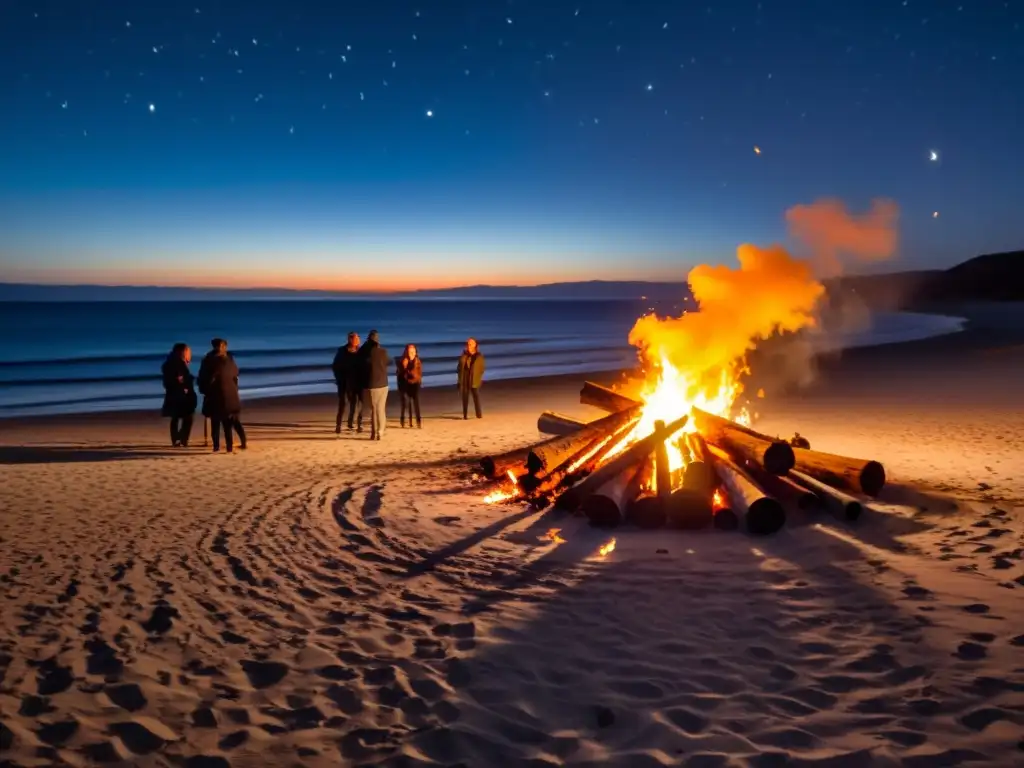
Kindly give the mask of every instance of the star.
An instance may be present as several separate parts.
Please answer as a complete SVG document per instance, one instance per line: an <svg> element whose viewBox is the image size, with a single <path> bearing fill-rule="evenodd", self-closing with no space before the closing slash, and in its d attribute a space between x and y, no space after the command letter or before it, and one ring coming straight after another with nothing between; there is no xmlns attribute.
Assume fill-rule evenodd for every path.
<svg viewBox="0 0 1024 768"><path fill-rule="evenodd" d="M929 160L932 162L936 162L939 158L939 153L935 150L930 150L929 155Z"/></svg>
<svg viewBox="0 0 1024 768"><path fill-rule="evenodd" d="M932 214L932 218L934 219L939 217L939 213L938 211L934 211Z"/></svg>
<svg viewBox="0 0 1024 768"><path fill-rule="evenodd" d="M433 117L434 115L433 110L428 109L426 112L426 116L429 118Z"/></svg>
<svg viewBox="0 0 1024 768"><path fill-rule="evenodd" d="M155 111L155 104L151 102L148 106L148 109L150 113L154 113Z"/></svg>
<svg viewBox="0 0 1024 768"><path fill-rule="evenodd" d="M653 91L653 84L649 83L645 86L645 90L649 92Z"/></svg>
<svg viewBox="0 0 1024 768"><path fill-rule="evenodd" d="M762 152L760 148L760 147L755 145L753 148L754 153L758 155L760 155Z"/></svg>

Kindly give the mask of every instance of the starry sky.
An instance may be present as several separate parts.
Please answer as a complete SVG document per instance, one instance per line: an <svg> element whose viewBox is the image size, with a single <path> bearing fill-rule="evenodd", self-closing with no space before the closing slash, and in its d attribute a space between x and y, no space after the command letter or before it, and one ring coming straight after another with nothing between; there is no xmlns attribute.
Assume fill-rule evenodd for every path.
<svg viewBox="0 0 1024 768"><path fill-rule="evenodd" d="M1024 247L1024 143L1024 2L1020 0L661 0L378 0L361 4L307 0L192 0L188 2L13 0L0 8L0 281L408 290L474 283L523 284L591 278L681 280L693 264L731 262L738 243L784 241L786 208L825 197L840 198L855 212L881 196L900 205L900 268L948 266L978 253Z"/></svg>

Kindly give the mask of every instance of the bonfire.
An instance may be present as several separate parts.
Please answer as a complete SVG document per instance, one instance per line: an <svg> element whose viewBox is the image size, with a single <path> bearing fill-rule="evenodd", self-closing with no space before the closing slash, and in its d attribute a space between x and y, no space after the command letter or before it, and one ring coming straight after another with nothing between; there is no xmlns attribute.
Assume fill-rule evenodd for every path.
<svg viewBox="0 0 1024 768"><path fill-rule="evenodd" d="M779 246L763 249L747 244L738 249L739 268L697 266L687 278L699 310L668 318L648 314L637 321L629 337L638 350L642 377L614 390L586 381L580 393L580 403L603 410L609 415L588 423L550 412L542 413L537 428L551 437L533 445L479 460L484 477L500 483L485 499L488 503L526 502L540 509L551 505L587 516L595 525L612 527L628 522L640 527L745 528L755 534L771 534L784 526L788 510L812 511L834 505L849 520L860 516L863 497L876 497L886 482L881 463L815 451L799 433L787 440L756 431L744 389L749 354L768 338L815 329L825 290L810 261L795 258ZM842 219L840 243L825 248L824 227L813 227L812 207L797 208L796 220L810 240L833 256L839 246L850 249L860 235L879 255L895 241L877 236L892 218L879 208L860 221ZM830 202L821 213L832 226L840 211Z"/></svg>

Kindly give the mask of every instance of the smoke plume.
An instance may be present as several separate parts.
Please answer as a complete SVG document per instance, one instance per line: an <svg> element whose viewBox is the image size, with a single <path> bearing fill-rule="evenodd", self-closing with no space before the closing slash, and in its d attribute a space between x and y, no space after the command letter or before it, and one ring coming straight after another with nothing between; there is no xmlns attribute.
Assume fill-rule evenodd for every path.
<svg viewBox="0 0 1024 768"><path fill-rule="evenodd" d="M807 384L813 374L813 358L830 341L832 322L821 322L838 315L844 332L868 315L847 306L826 313L826 289L820 279L837 276L849 264L886 260L896 253L898 209L893 201L874 200L869 211L861 216L851 215L840 201L824 200L792 207L785 213L790 233L801 253L798 258L779 245L764 248L744 243L737 250L738 267L701 265L692 269L687 279L699 309L676 318L642 317L636 322L629 336L630 343L638 347L645 362L656 366L665 361L686 374L695 394L719 386L724 376L730 378L746 367L748 354L758 348L758 358L774 361L757 377L759 385Z"/></svg>

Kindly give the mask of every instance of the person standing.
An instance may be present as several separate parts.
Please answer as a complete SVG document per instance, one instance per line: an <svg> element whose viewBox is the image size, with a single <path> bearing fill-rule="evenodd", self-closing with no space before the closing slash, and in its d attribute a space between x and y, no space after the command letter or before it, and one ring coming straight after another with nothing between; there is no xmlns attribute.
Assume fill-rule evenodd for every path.
<svg viewBox="0 0 1024 768"><path fill-rule="evenodd" d="M389 384L388 379L389 368L391 360L386 351L379 343L379 333L375 330L371 330L366 341L360 349L366 381L365 396L370 412L371 431L370 440L381 440L386 428L386 404Z"/></svg>
<svg viewBox="0 0 1024 768"><path fill-rule="evenodd" d="M363 411L363 377L360 364L360 337L356 332L349 332L347 340L347 345L339 348L333 361L332 368L338 391L338 405L335 434L340 434L343 420L347 409L347 426L350 431L354 428L354 423L358 423L358 431L362 433Z"/></svg>
<svg viewBox="0 0 1024 768"><path fill-rule="evenodd" d="M241 405L238 381L239 370L237 364L227 350L227 341L215 337L211 343L212 349L204 358L200 367L198 379L199 390L204 396L202 413L212 421L212 434L213 452L218 452L220 447L220 434L223 427L227 453L233 452L233 438L236 431L240 440L240 449L246 449L247 445L245 432L240 420Z"/></svg>
<svg viewBox="0 0 1024 768"><path fill-rule="evenodd" d="M482 412L479 394L485 370L485 358L479 350L477 341L473 338L469 338L459 361L458 370L458 385L461 395L464 419L468 419L469 401L472 397L476 418L482 418Z"/></svg>
<svg viewBox="0 0 1024 768"><path fill-rule="evenodd" d="M194 415L197 407L197 397L194 386L194 377L190 371L191 351L187 344L176 342L162 366L162 376L165 393L161 414L170 419L170 434L172 447L188 447Z"/></svg>
<svg viewBox="0 0 1024 768"><path fill-rule="evenodd" d="M406 412L408 412L409 426L412 427L415 416L415 427L421 428L420 392L422 381L422 362L418 355L417 347L413 344L408 344L397 362L397 376L398 388L401 400L401 426L405 427Z"/></svg>

